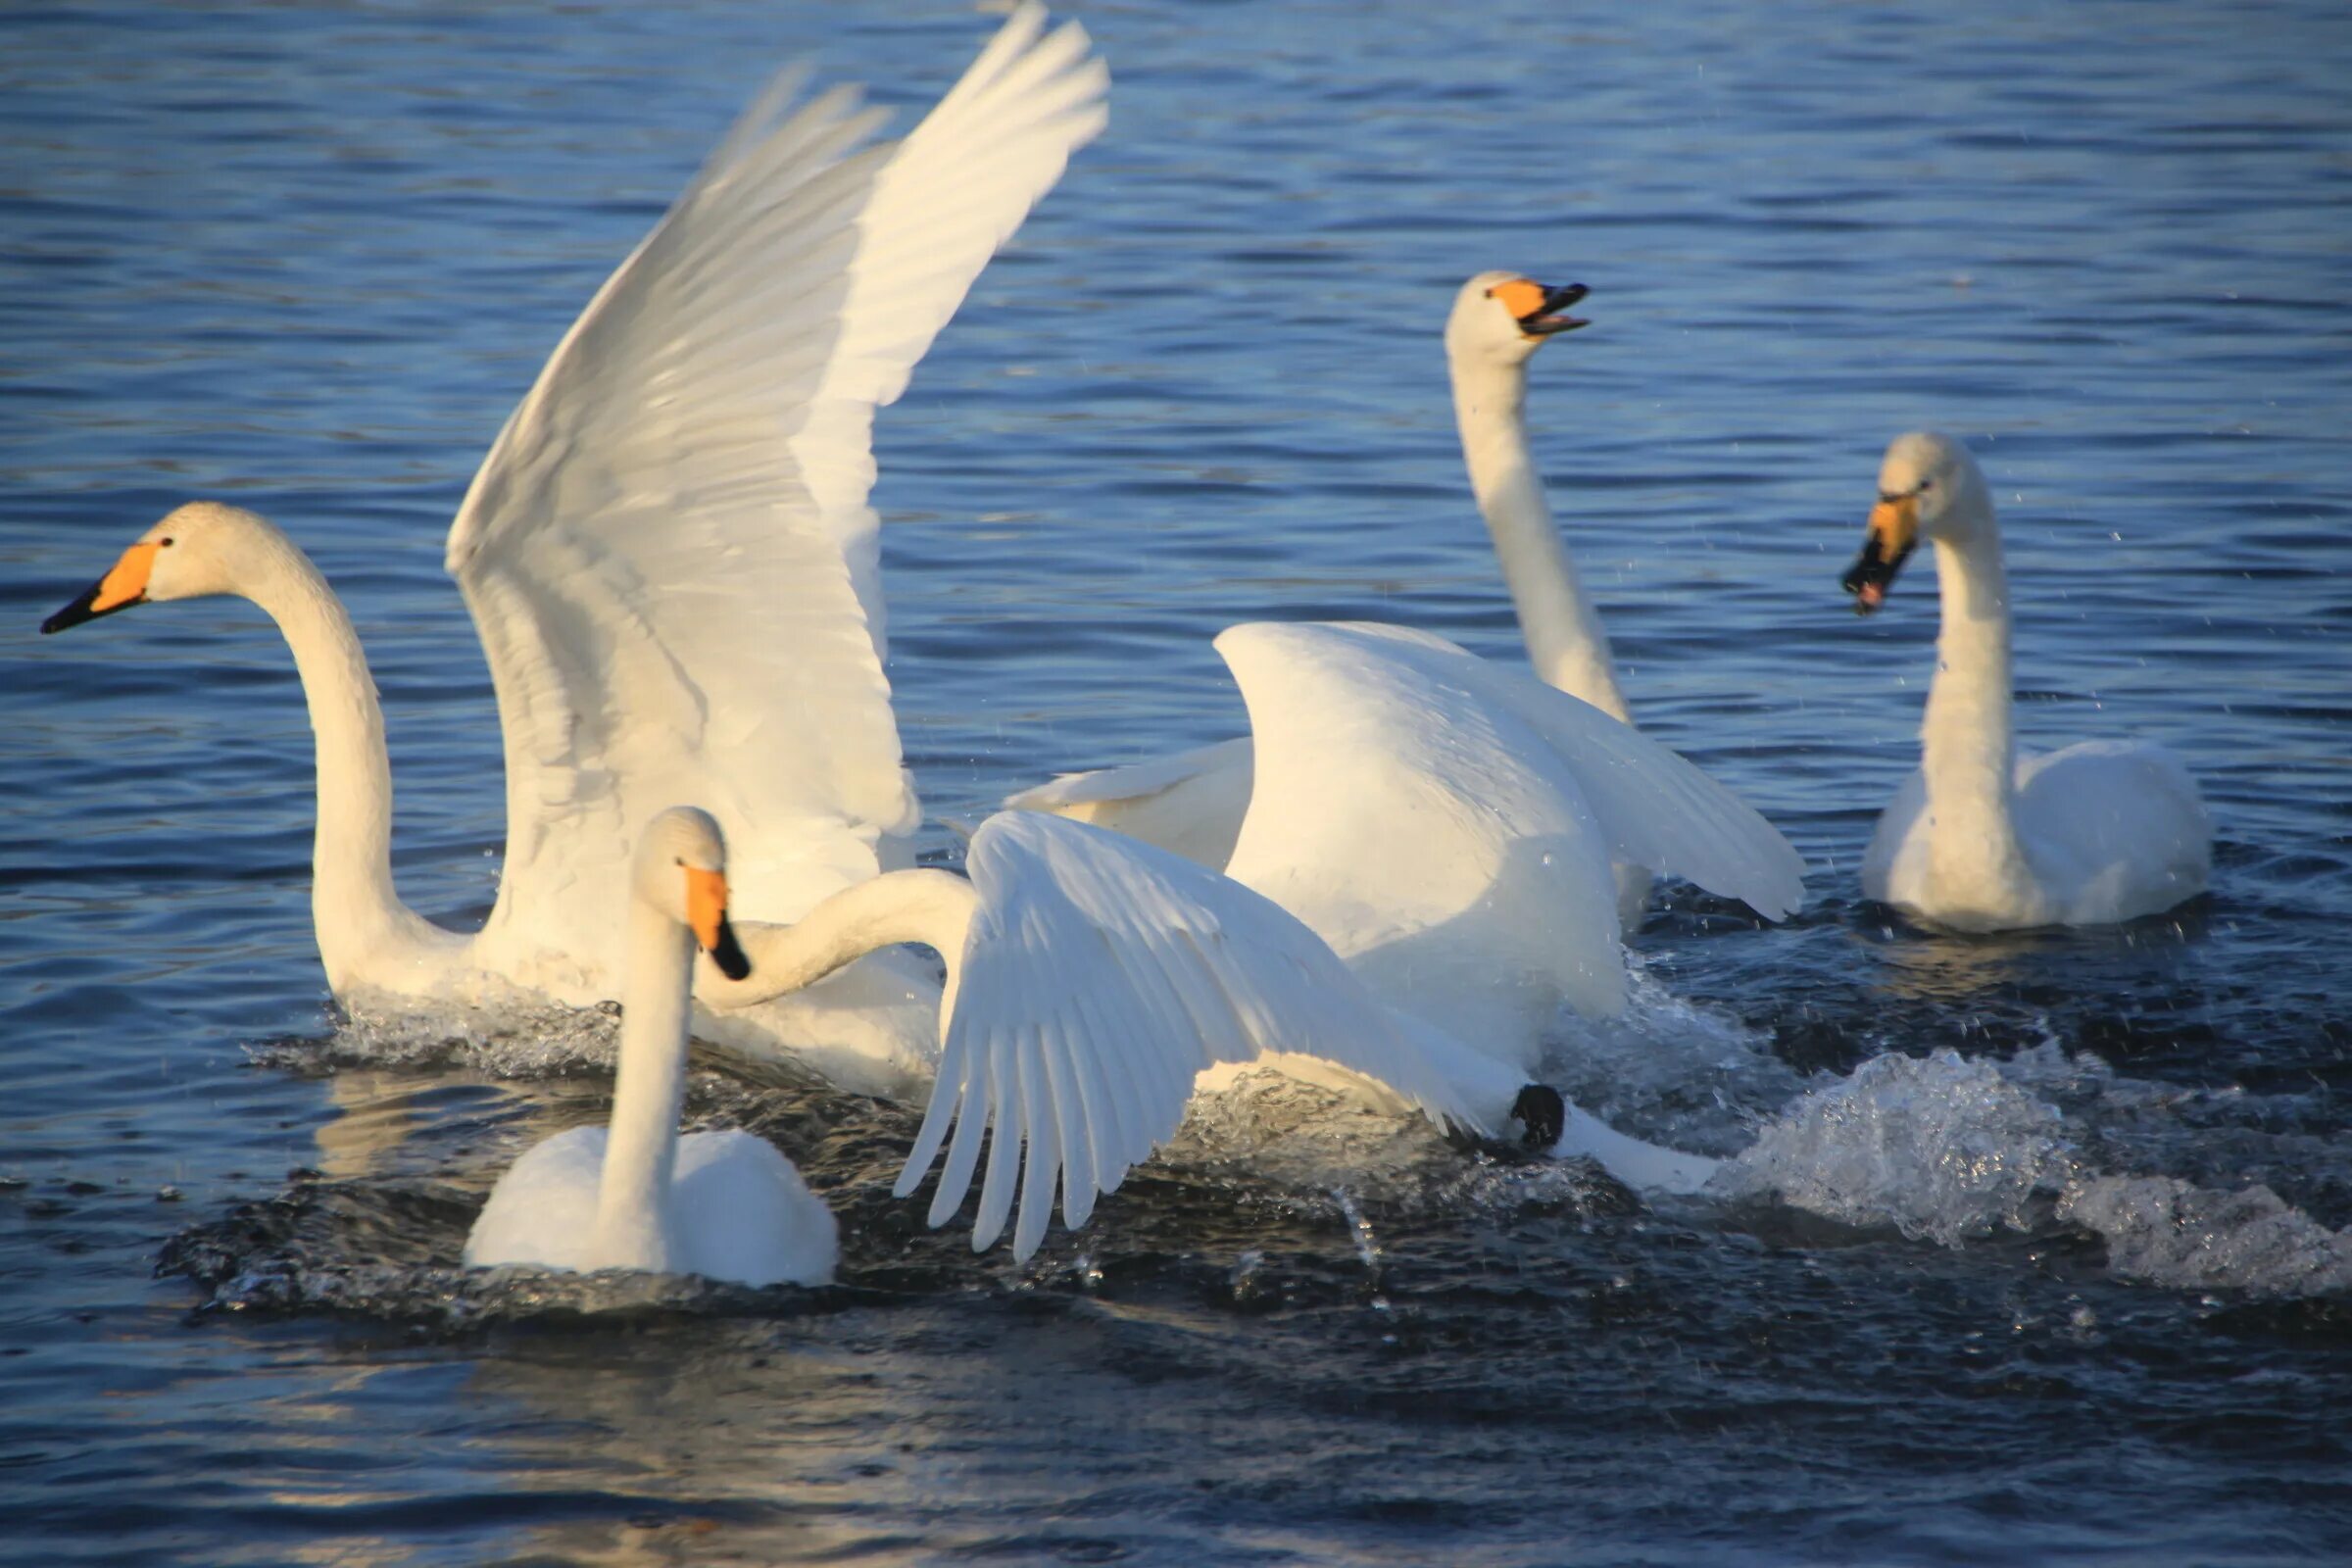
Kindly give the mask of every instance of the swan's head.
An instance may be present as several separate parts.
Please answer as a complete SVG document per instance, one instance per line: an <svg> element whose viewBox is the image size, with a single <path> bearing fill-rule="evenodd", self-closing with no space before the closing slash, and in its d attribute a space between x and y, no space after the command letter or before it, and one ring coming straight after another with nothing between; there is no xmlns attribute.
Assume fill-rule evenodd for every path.
<svg viewBox="0 0 2352 1568"><path fill-rule="evenodd" d="M234 593L253 576L251 564L260 554L285 548L282 536L263 518L242 509L212 501L183 504L148 529L94 585L41 623L45 635L143 603Z"/></svg>
<svg viewBox="0 0 2352 1568"><path fill-rule="evenodd" d="M1990 490L1970 452L1955 438L1932 432L1913 432L1898 437L1888 446L1879 476L1879 499L1868 519L1866 538L1859 558L1841 579L1843 589L1854 596L1857 612L1870 613L1879 608L1898 571L1922 539L1965 545L1991 519Z"/></svg>
<svg viewBox="0 0 2352 1568"><path fill-rule="evenodd" d="M683 806L662 811L646 828L633 863L634 893L658 911L691 929L697 942L727 979L740 981L750 975L750 964L728 921L725 844L717 823L707 811Z"/></svg>
<svg viewBox="0 0 2352 1568"><path fill-rule="evenodd" d="M1523 363L1551 336L1589 324L1585 319L1562 314L1590 292L1581 283L1548 288L1513 271L1493 270L1475 275L1459 290L1445 332L1448 356L1454 363L1485 363L1516 368Z"/></svg>

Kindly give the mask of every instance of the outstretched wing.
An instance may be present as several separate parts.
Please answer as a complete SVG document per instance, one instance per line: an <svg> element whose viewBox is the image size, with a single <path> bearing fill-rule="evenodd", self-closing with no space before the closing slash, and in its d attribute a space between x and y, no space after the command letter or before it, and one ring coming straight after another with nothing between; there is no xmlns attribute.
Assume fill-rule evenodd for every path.
<svg viewBox="0 0 2352 1568"><path fill-rule="evenodd" d="M896 402L920 359L962 302L982 270L1061 176L1071 156L1106 124L1108 71L1075 22L1045 35L1046 10L1031 0L1019 6L959 81L911 133L881 172L858 221L859 239L839 339L806 428L793 438L793 455L849 564L879 660L885 647L874 514L865 504L876 475L870 441L873 409Z"/></svg>
<svg viewBox="0 0 2352 1568"><path fill-rule="evenodd" d="M871 511L870 409L894 398L983 265L1102 122L1104 74L1074 25L1044 38L1042 11L1020 10L939 109L900 148L860 147L879 122L844 88L793 106L799 78L788 75L742 121L652 234L601 289L500 435L452 527L447 555L484 640L506 735L510 840L494 931L571 955L612 956L609 910L641 820L681 799L701 802L727 823L744 916L782 921L878 867L877 842L917 825L883 672Z"/></svg>
<svg viewBox="0 0 2352 1568"><path fill-rule="evenodd" d="M1019 1198L1014 1252L1025 1258L1044 1239L1058 1174L1065 1224L1083 1226L1099 1194L1116 1190L1127 1170L1175 1133L1200 1069L1276 1051L1317 1056L1378 1079L1432 1115L1484 1131L1494 1117L1473 1102L1497 1098L1506 1106L1521 1078L1505 1074L1466 1092L1395 1015L1369 996L1320 939L1276 905L1191 861L1104 830L1038 812L1000 812L974 834L966 863L979 899L965 950L936 1088L897 1191L910 1194L948 1141L947 1158L929 1217L936 1226L958 1209L978 1167L983 1130L994 1126L974 1233L975 1250L995 1241Z"/></svg>
<svg viewBox="0 0 2352 1568"><path fill-rule="evenodd" d="M1377 994L1508 1061L1532 1066L1558 1002L1601 1015L1623 1004L1624 975L1612 859L1679 874L1778 915L1801 896L1801 862L1771 825L1674 753L1584 703L1425 633L1372 624L1257 624L1230 627L1216 642L1245 693L1256 747L1253 799L1228 871L1300 916L1348 958Z"/></svg>

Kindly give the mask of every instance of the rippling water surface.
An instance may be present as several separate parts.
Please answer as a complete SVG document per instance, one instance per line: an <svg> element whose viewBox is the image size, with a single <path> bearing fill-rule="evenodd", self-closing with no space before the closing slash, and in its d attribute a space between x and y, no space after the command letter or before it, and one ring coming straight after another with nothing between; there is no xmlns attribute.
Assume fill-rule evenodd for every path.
<svg viewBox="0 0 2352 1568"><path fill-rule="evenodd" d="M26 1562L487 1561L2309 1562L2351 1552L2352 900L2352 21L2339 5L1642 6L1097 5L1081 10L1117 73L1113 125L993 270L879 431L899 716L930 810L961 815L1045 773L1223 737L1243 718L1207 639L1243 617L1399 617L1509 660L1517 633L1458 466L1437 332L1455 283L1491 265L1592 283L1593 326L1536 362L1537 442L1641 716L1781 822L1813 864L1807 910L1772 931L1672 889L1641 937L1642 1004L1627 1023L1563 1038L1561 1075L1629 1125L1728 1152L1761 1137L1786 1194L1650 1207L1583 1169L1513 1163L1276 1095L1225 1109L1025 1268L927 1231L886 1189L912 1123L900 1109L710 1062L690 1111L774 1136L845 1215L844 1285L814 1294L469 1279L452 1267L474 1206L517 1147L606 1109L603 1020L564 1019L489 1041L336 1022L309 935L310 736L283 646L243 603L172 605L46 642L32 628L174 501L229 496L287 525L349 600L390 709L403 893L457 920L487 906L503 827L492 698L440 541L472 466L555 338L774 64L802 52L906 105L943 88L989 24L956 5L552 6L24 6L0 20L0 1553ZM2022 739L2148 734L2190 760L2219 830L2212 896L2130 929L1962 940L1900 927L1857 899L1853 871L1875 811L1912 761L1936 615L1924 572L1865 624L1838 594L1887 437L1921 423L1965 434L1997 485L2016 581Z"/></svg>

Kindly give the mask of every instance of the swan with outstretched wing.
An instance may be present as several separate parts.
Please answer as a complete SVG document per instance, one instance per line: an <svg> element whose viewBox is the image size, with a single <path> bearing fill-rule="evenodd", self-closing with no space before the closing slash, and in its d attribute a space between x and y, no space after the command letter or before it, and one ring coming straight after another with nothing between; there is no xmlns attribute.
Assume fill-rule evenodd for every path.
<svg viewBox="0 0 2352 1568"><path fill-rule="evenodd" d="M390 866L390 773L377 696L348 614L299 548L254 513L206 501L181 507L146 532L100 581L43 625L50 632L146 601L239 593L265 608L290 643L317 731L318 815L314 869L314 921L329 982L339 996L481 1000L512 992L578 1004L614 995L620 961L606 911L626 884L630 835L659 808L694 798L730 825L741 912L779 921L896 862L919 817L891 712L876 561L871 411L894 398L986 263L1103 122L1107 74L1074 24L1049 33L1037 6L1020 7L952 91L901 145L868 145L881 118L844 88L804 99L791 72L740 122L657 227L596 294L499 436L453 523L446 556L482 636L505 736L509 836L498 899L484 928L469 937L433 925L399 901ZM927 1064L937 989L926 971L888 955L806 997L705 1025L731 1045L821 1049L836 1073L867 1060L888 1076Z"/></svg>
<svg viewBox="0 0 2352 1568"><path fill-rule="evenodd" d="M734 982L704 966L704 997L746 1002L791 992L898 943L930 946L946 962L940 1076L899 1190L909 1193L945 1148L931 1222L943 1223L980 1180L975 1245L993 1242L1017 1204L1016 1255L1040 1244L1058 1181L1065 1222L1077 1227L1129 1168L1174 1133L1193 1095L1260 1065L1310 1078L1372 1105L1494 1136L1515 1119L1526 1138L1559 1155L1589 1155L1632 1187L1688 1193L1707 1182L1715 1162L1621 1135L1535 1080L1545 1025L1563 1001L1591 1013L1614 1010L1625 995L1613 861L1684 875L1779 915L1801 898L1801 860L1762 818L1675 754L1579 700L1496 669L1443 639L1395 627L1256 623L1228 629L1217 641L1247 699L1258 751L1255 787L1226 874L1122 834L1044 812L1001 811L972 834L964 877L931 868L892 871L832 896L793 924L739 926L753 975Z"/></svg>

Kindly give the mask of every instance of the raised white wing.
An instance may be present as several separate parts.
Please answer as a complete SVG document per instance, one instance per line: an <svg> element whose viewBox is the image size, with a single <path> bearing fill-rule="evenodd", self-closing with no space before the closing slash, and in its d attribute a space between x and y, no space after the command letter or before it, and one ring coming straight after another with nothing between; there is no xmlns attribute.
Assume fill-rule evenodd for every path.
<svg viewBox="0 0 2352 1568"><path fill-rule="evenodd" d="M1624 977L1612 858L1683 876L1779 915L1801 898L1801 861L1768 823L1674 753L1575 698L1481 661L1442 638L1389 625L1258 623L1229 628L1217 641L1248 701L1256 752L1252 802L1228 873L1277 901L1333 944L1379 996L1509 1061L1532 1067L1557 1003L1601 1015L1623 1004Z"/></svg>
<svg viewBox="0 0 2352 1568"><path fill-rule="evenodd" d="M898 400L913 368L962 302L985 266L1063 174L1069 158L1106 124L1109 74L1075 22L1045 35L1046 10L1031 0L1017 7L991 43L885 166L858 220L859 239L841 332L806 427L792 439L793 455L849 562L879 660L885 648L874 514L865 502L877 475L870 443L873 409Z"/></svg>
<svg viewBox="0 0 2352 1568"><path fill-rule="evenodd" d="M1201 1068L1277 1052L1317 1056L1377 1079L1431 1115L1486 1132L1524 1079L1500 1070L1467 1088L1298 920L1265 899L1186 859L1103 830L1051 815L1004 811L975 833L966 863L980 904L968 931L937 1085L897 1192L912 1193L955 1129L929 1219L940 1225L959 1207L977 1170L983 1129L994 1127L974 1233L975 1250L995 1241L1019 1198L1014 1252L1025 1258L1044 1238L1058 1174L1066 1225L1083 1226L1099 1194L1116 1190L1127 1170L1175 1133Z"/></svg>
<svg viewBox="0 0 2352 1568"><path fill-rule="evenodd" d="M1114 830L1220 870L1230 858L1249 808L1252 784L1252 742L1245 736L1128 765L1064 775L1005 798L1006 809L1050 812Z"/></svg>
<svg viewBox="0 0 2352 1568"><path fill-rule="evenodd" d="M835 889L875 873L878 841L917 825L882 669L871 514L871 405L893 399L982 266L1102 122L1102 73L1074 25L1041 40L1042 12L1020 10L940 108L901 148L858 148L880 120L840 89L792 108L798 77L787 76L743 120L661 223L593 299L500 435L452 527L447 555L483 638L506 730L510 839L494 932L614 964L608 909L641 820L680 799L700 801L727 823L743 916L787 921Z"/></svg>

